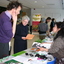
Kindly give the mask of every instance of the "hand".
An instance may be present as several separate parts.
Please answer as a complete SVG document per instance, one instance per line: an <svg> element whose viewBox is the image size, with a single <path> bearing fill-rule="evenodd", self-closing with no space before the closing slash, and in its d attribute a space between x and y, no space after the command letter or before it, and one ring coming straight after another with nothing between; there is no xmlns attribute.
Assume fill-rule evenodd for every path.
<svg viewBox="0 0 64 64"><path fill-rule="evenodd" d="M13 12L12 14L12 18L14 22L17 22L17 16L16 12Z"/></svg>
<svg viewBox="0 0 64 64"><path fill-rule="evenodd" d="M45 48L42 48L41 46L40 51L45 51Z"/></svg>
<svg viewBox="0 0 64 64"><path fill-rule="evenodd" d="M44 43L40 43L43 44L49 44L46 42L42 42Z"/></svg>
<svg viewBox="0 0 64 64"><path fill-rule="evenodd" d="M17 19L17 15L14 13L12 13L12 16L13 24L12 28L13 36L15 35L16 27Z"/></svg>
<svg viewBox="0 0 64 64"><path fill-rule="evenodd" d="M26 40L26 37L20 37L24 40Z"/></svg>
<svg viewBox="0 0 64 64"><path fill-rule="evenodd" d="M46 42L44 43L41 44L51 44L53 43Z"/></svg>
<svg viewBox="0 0 64 64"><path fill-rule="evenodd" d="M48 52L48 49L42 48L41 46L40 51L44 51Z"/></svg>

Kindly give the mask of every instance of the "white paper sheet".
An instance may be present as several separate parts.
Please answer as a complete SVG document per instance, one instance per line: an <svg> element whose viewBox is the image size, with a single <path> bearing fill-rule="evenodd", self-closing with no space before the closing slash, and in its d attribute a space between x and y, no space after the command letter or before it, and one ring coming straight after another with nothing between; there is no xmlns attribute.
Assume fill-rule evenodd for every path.
<svg viewBox="0 0 64 64"><path fill-rule="evenodd" d="M47 48L48 50L51 46L51 44L41 44L41 46L43 46Z"/></svg>
<svg viewBox="0 0 64 64"><path fill-rule="evenodd" d="M13 59L20 62L24 63L24 62L28 61L28 58L21 56L17 56L15 57L11 59Z"/></svg>
<svg viewBox="0 0 64 64"><path fill-rule="evenodd" d="M32 58L31 57L32 61L28 61L28 59L31 59L27 57L27 58L22 56L18 56L14 58L11 59L13 59L20 62L24 64L40 64L38 63L43 64L47 64L47 59L45 62L43 59L43 62L36 59L38 58L34 57L36 58Z"/></svg>

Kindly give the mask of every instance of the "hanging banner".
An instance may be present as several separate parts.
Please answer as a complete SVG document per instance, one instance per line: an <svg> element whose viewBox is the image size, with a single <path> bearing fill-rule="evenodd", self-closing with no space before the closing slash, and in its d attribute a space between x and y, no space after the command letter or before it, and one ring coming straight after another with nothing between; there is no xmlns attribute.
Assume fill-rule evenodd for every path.
<svg viewBox="0 0 64 64"><path fill-rule="evenodd" d="M40 22L41 18L41 14L34 14L32 20L32 31L37 32L38 30L38 25Z"/></svg>
<svg viewBox="0 0 64 64"><path fill-rule="evenodd" d="M41 19L41 14L34 14L33 17L32 21L38 21L38 23Z"/></svg>

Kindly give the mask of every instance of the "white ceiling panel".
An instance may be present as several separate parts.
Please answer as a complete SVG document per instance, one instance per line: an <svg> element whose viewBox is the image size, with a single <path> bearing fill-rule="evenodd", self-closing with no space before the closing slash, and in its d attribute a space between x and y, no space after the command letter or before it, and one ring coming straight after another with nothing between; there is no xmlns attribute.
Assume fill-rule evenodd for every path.
<svg viewBox="0 0 64 64"><path fill-rule="evenodd" d="M61 8L62 10L62 0L17 0L25 6L31 8L36 8L41 9L43 8L48 9L46 8L50 9L48 8L54 9L59 8L57 9ZM2 6L6 7L9 2L6 0L0 0L0 6ZM38 2L35 2L36 1Z"/></svg>

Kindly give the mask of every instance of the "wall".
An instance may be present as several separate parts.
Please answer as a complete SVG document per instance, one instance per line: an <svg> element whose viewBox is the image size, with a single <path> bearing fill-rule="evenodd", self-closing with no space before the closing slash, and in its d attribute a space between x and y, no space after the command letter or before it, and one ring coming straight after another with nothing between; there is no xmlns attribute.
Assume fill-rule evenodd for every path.
<svg viewBox="0 0 64 64"><path fill-rule="evenodd" d="M25 9L22 9L22 11L27 13L27 14L30 18L30 22L31 22L31 9L29 8ZM31 23L30 23L30 24L31 24Z"/></svg>
<svg viewBox="0 0 64 64"><path fill-rule="evenodd" d="M31 17L31 9L29 8L25 9L22 9L23 12L26 12L29 17Z"/></svg>
<svg viewBox="0 0 64 64"><path fill-rule="evenodd" d="M6 8L1 6L0 7L0 13L1 13L6 10Z"/></svg>
<svg viewBox="0 0 64 64"><path fill-rule="evenodd" d="M33 14L38 13L39 13L43 16L42 17L48 18L47 17L55 18L57 22L58 21L63 21L64 15L64 10L60 9L34 9L36 10L32 9L31 10L31 16L33 16Z"/></svg>

